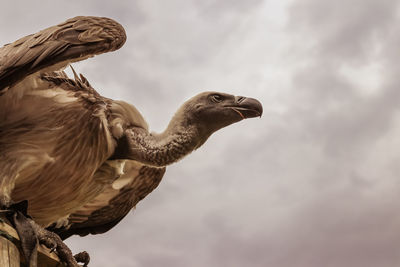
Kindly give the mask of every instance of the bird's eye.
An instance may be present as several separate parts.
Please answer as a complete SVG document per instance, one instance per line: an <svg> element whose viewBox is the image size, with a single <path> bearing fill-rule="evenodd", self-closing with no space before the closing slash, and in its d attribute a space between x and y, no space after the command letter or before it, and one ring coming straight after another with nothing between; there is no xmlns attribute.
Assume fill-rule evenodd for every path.
<svg viewBox="0 0 400 267"><path fill-rule="evenodd" d="M212 101L216 103L220 103L223 99L221 95L215 94L217 95L212 95L212 98L211 96Z"/></svg>

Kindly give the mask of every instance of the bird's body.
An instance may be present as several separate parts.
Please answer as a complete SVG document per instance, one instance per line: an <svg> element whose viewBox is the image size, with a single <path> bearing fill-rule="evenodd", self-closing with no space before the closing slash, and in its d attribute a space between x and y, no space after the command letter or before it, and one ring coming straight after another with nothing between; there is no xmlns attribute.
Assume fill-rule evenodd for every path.
<svg viewBox="0 0 400 267"><path fill-rule="evenodd" d="M73 80L66 77L64 73L50 73L37 82L43 87L34 89L21 97L18 102L7 106L5 102L0 108L4 108L4 117L1 121L0 134L1 159L0 168L6 170L6 166L13 166L8 162L15 161L16 167L9 170L18 174L11 196L13 201L29 200L29 214L40 224L44 226L60 221L65 224L81 222L93 212L98 209L112 205L112 200L117 199L117 195L124 191L135 192L126 202L131 203L122 213L126 214L132 207L158 184L165 169L150 167L133 160L115 160L109 159L113 154L117 145L116 137L124 127L120 120L148 132L147 125L139 112L131 105L122 101L112 101L97 94L88 82L77 77ZM110 214L119 212L114 208ZM68 185L61 188L62 184Z"/></svg>
<svg viewBox="0 0 400 267"><path fill-rule="evenodd" d="M64 238L74 234L102 233L109 230L123 218L137 203L158 186L165 171L166 166L177 161L202 145L213 132L246 118L260 116L262 112L261 104L253 99L212 92L202 93L185 102L172 119L165 131L159 134L151 133L145 120L135 107L122 101L112 100L99 95L82 75L69 78L62 70L71 63L102 53L118 49L125 41L125 33L121 25L107 18L85 17L76 17L56 26L51 27L36 34L25 37L0 49L0 204L6 206L13 202L28 200L28 212L36 222L45 227L49 225Z"/></svg>
<svg viewBox="0 0 400 267"><path fill-rule="evenodd" d="M56 86L50 82L44 82L45 89L36 89L22 96L17 102L0 114L7 118L0 120L0 167L3 171L3 183L15 181L9 187L14 187L10 193L11 199L16 202L27 199L29 203L29 212L39 224L45 225L49 224L73 211L79 203L86 202L94 196L86 188L92 188L97 185L90 178L102 164L111 154L115 145L108 128L107 115L107 102L99 97L92 96L93 103L85 99L75 92L68 91L69 85ZM82 132L82 128L90 130L91 134L85 136ZM58 95L54 96L54 92L58 92ZM6 105L1 105L1 110ZM68 185L60 188L63 184Z"/></svg>

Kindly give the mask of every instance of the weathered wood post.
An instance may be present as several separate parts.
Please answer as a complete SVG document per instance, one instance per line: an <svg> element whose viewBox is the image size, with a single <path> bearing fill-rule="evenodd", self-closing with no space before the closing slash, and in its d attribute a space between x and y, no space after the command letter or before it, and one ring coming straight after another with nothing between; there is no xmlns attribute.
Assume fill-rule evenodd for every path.
<svg viewBox="0 0 400 267"><path fill-rule="evenodd" d="M4 236L0 234L0 266L9 267L19 267L20 263L19 250L15 244Z"/></svg>
<svg viewBox="0 0 400 267"><path fill-rule="evenodd" d="M0 216L0 219L5 222L0 222L0 267L22 267L26 266L24 258L20 249L20 243L18 235L15 229L8 224L6 219L2 216ZM64 263L61 263L58 257L55 253L50 253L50 250L40 245L38 247L38 267L65 267Z"/></svg>

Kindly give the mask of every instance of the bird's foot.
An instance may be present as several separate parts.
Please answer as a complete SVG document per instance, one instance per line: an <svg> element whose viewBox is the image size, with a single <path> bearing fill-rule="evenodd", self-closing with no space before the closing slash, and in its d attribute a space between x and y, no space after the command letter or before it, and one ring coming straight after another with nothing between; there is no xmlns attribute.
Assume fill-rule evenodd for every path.
<svg viewBox="0 0 400 267"><path fill-rule="evenodd" d="M34 230L39 243L44 245L49 248L51 252L56 251L61 261L65 262L68 267L79 267L77 261L81 262L79 258L77 260L75 258L70 250L56 233L50 231L45 229L37 224L33 220L29 220ZM87 261L82 261L85 263Z"/></svg>
<svg viewBox="0 0 400 267"><path fill-rule="evenodd" d="M7 206L9 207L4 206L0 207L0 212L6 214L8 219L13 223L21 242L22 251L25 257L28 267L37 267L37 246L38 242L50 248L50 252L56 251L61 261L65 262L68 267L77 267L79 266L77 262L82 262L86 267L90 259L88 252L84 252L77 254L77 259L73 256L71 251L63 242L59 236L55 233L45 229L36 223L27 213L27 209L28 205L27 201L24 201Z"/></svg>

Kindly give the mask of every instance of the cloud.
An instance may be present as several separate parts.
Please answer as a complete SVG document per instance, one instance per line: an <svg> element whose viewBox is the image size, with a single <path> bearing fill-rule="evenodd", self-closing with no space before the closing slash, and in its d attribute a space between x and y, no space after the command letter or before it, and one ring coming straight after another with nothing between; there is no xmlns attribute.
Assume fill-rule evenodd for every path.
<svg viewBox="0 0 400 267"><path fill-rule="evenodd" d="M323 1L319 2L312 0L294 2L290 9L290 21L289 28L293 31L300 31L305 30L306 34L302 35L304 41L316 44L315 49L319 56L330 58L333 62L341 60L351 61L368 58L371 54L371 49L376 41L382 40L392 28L392 22L397 19L398 2L391 0L386 0L378 2L371 0L364 1L360 0L327 2Z"/></svg>

